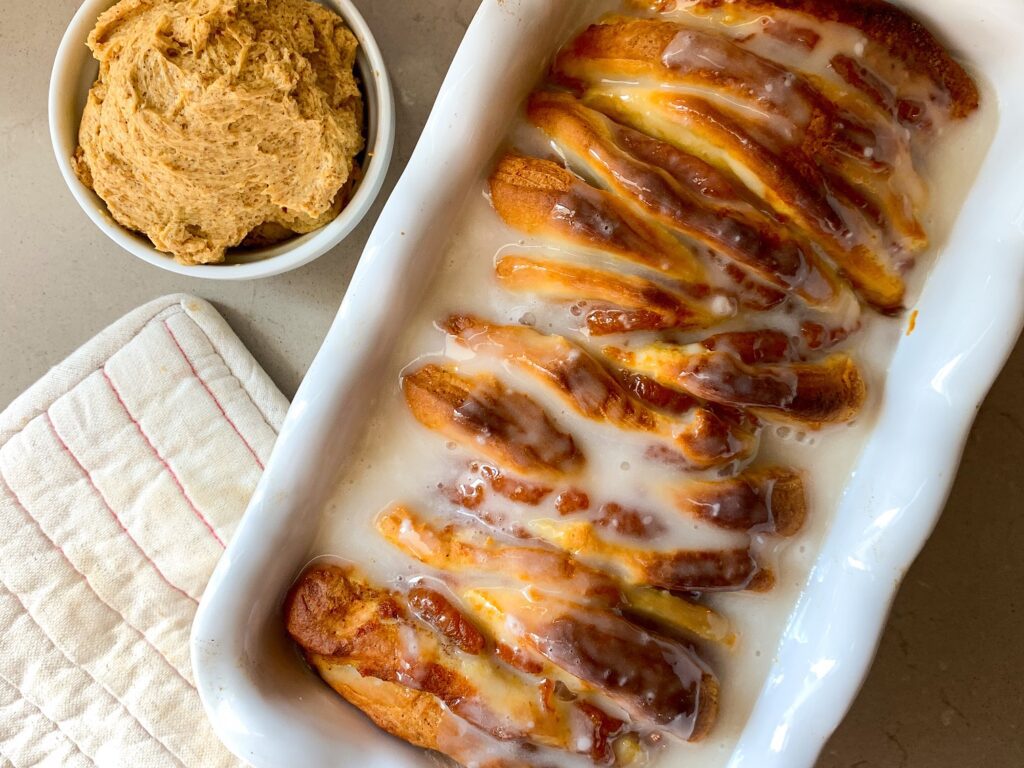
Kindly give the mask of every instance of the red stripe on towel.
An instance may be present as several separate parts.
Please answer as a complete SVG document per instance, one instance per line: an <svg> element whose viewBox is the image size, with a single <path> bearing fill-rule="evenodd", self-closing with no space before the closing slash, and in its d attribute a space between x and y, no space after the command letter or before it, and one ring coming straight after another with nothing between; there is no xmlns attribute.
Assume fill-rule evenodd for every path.
<svg viewBox="0 0 1024 768"><path fill-rule="evenodd" d="M155 445L146 433L138 420L131 412L105 368L101 368L100 370L110 388L130 420L151 449L154 454L167 470L179 489L195 516L201 521L221 547L226 548L223 540L219 537L214 528L203 514L198 509L188 494L181 480L165 458L160 454Z"/></svg>
<svg viewBox="0 0 1024 768"><path fill-rule="evenodd" d="M156 572L167 585L198 605L198 600L183 589L175 584L165 575L151 556L147 554L141 545L134 537L100 490L90 473L71 449L57 429L49 412L45 412L45 416L51 430L63 449L77 466L105 507L125 534L134 545L145 560L151 564Z"/></svg>
<svg viewBox="0 0 1024 768"><path fill-rule="evenodd" d="M235 423L228 414L212 390L200 376L194 364L183 348L166 318L163 324L172 340L191 370L193 375L208 393L213 402L249 451L261 470L265 468L253 447L243 435Z"/></svg>
<svg viewBox="0 0 1024 768"><path fill-rule="evenodd" d="M81 578L83 582L99 601L120 618L124 625L136 633L168 666L186 685L195 690L195 686L185 677L163 652L156 647L141 630L131 624L124 614L104 599L93 586L86 575L73 563L63 548L45 532L39 521L24 505L16 493L1 475L0 481L17 506L39 532L62 557L70 568Z"/></svg>

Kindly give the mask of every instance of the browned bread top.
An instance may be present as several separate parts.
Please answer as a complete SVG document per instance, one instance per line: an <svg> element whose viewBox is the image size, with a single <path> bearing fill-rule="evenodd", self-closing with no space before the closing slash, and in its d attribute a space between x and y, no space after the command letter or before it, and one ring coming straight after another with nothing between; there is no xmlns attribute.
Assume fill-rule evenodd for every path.
<svg viewBox="0 0 1024 768"><path fill-rule="evenodd" d="M736 10L745 8L755 12L768 12L777 9L803 14L825 22L834 22L857 28L870 40L903 62L910 71L926 76L948 93L950 98L950 115L955 118L963 118L977 109L981 100L977 84L924 24L909 14L885 0L697 0L694 4L697 9L717 9L726 6ZM674 2L652 4L663 8L675 6Z"/></svg>

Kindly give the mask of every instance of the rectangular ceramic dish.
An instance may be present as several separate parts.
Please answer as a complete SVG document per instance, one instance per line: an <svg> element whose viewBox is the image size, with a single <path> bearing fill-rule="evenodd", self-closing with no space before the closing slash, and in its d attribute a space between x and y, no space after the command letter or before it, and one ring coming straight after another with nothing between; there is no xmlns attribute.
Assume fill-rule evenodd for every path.
<svg viewBox="0 0 1024 768"><path fill-rule="evenodd" d="M466 196L479 193L473 183L500 143L517 106L547 65L541 57L594 12L594 0L485 0L459 50L414 155L375 228L333 326L296 397L264 477L205 594L192 633L192 655L200 693L217 733L232 751L258 768L333 768L358 763L365 768L429 765L426 755L380 732L307 670L283 633L280 606L285 592L307 557L323 506L363 426L388 353L434 271ZM813 570L785 629L772 669L729 763L730 768L809 768L849 706L867 670L899 582L938 520L974 415L1013 346L1024 318L1024 1L905 0L993 87L1000 114L993 146L920 299L917 331L901 340L893 361L878 423L860 459Z"/></svg>

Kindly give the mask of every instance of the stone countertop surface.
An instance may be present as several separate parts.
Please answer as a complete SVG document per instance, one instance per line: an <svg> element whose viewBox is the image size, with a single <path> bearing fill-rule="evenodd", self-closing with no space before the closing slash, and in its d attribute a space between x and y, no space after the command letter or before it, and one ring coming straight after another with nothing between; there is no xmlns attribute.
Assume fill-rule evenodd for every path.
<svg viewBox="0 0 1024 768"><path fill-rule="evenodd" d="M479 0L355 0L378 38L395 85L399 126L394 161L384 190L368 218L344 243L310 265L290 273L261 281L216 283L162 272L117 249L86 217L68 192L53 158L47 126L46 99L50 68L60 37L78 5L77 0L3 0L7 17L0 29L0 313L0 409L85 340L133 308L164 293L189 292L213 302L286 395L291 397L327 330L376 216L412 151L450 61ZM818 768L1020 768L1024 763L1024 525L1024 347L1021 343L978 415L951 498L936 532L903 583L871 673L850 714L823 751Z"/></svg>

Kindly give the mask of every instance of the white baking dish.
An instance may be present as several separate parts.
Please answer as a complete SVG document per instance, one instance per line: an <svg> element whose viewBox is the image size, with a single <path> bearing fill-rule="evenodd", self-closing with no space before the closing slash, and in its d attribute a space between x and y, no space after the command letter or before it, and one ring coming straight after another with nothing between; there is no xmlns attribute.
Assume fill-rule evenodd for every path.
<svg viewBox="0 0 1024 768"><path fill-rule="evenodd" d="M485 0L457 54L418 147L374 231L331 330L298 393L265 474L238 531L209 584L192 631L192 655L202 700L217 732L230 749L259 768L347 766L357 757L363 767L428 765L425 755L383 734L306 670L283 633L280 599L307 557L323 506L364 422L390 348L440 259L452 224L468 194L479 194L473 181L496 149L517 106L546 65L538 59L584 19L593 0ZM938 519L975 412L1012 348L1024 320L1024 41L1024 1L907 0L906 5L930 22L990 83L999 101L999 124L993 145L954 230L917 305L921 317L914 335L900 339L879 419L784 635L771 671L730 762L730 768L808 768L848 708L866 672L898 584Z"/></svg>

